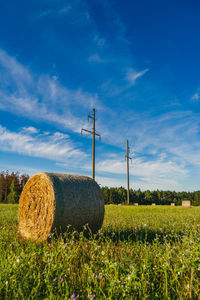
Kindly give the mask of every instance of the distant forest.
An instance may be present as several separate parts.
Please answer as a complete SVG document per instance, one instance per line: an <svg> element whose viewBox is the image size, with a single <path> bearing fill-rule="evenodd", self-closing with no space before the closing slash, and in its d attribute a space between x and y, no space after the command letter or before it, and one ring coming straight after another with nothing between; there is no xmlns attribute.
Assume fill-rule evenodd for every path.
<svg viewBox="0 0 200 300"><path fill-rule="evenodd" d="M175 203L175 205L181 205L183 200L190 200L192 205L196 206L200 205L200 191L190 192L184 192L166 191L162 191L158 190L154 191L146 190L147 191L136 190L130 189L130 193L129 196L130 200L130 204L137 203L140 205L152 205L150 204L154 203L157 205L170 205L171 203ZM104 198L105 204L122 204L126 203L127 195L127 191L126 189L122 187L118 188L113 188L103 187L101 188Z"/></svg>
<svg viewBox="0 0 200 300"><path fill-rule="evenodd" d="M193 206L200 205L200 191L190 192L161 191L158 190L154 191L146 191L136 190L130 189L130 204L137 203L140 205L150 205L154 203L158 205L169 205L174 202L177 205L181 205L182 200L190 200ZM17 171L17 173L12 172L10 175L7 171L0 173L0 203L19 203L19 198L24 186L29 179L29 175L25 174L20 175ZM127 195L126 189L122 187L118 188L113 188L103 187L101 188L104 198L105 204L122 204L126 203Z"/></svg>
<svg viewBox="0 0 200 300"><path fill-rule="evenodd" d="M19 198L24 186L28 180L29 178L29 176L25 174L20 175L17 171L17 173L12 172L10 175L7 170L6 172L1 172L0 175L0 203L5 203L12 204L19 203Z"/></svg>

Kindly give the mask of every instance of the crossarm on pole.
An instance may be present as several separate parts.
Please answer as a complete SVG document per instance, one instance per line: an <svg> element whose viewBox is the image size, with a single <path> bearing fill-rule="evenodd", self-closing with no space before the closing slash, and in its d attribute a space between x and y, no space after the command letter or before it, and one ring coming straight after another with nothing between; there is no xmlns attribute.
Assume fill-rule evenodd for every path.
<svg viewBox="0 0 200 300"><path fill-rule="evenodd" d="M89 130L85 129L81 129L81 134L82 136L82 131L89 132L87 133L93 134L93 132ZM101 141L101 135L97 133L94 134L99 137L99 141Z"/></svg>
<svg viewBox="0 0 200 300"><path fill-rule="evenodd" d="M87 133L93 134L93 132L85 129L81 129L81 133L82 135L82 131L89 132Z"/></svg>

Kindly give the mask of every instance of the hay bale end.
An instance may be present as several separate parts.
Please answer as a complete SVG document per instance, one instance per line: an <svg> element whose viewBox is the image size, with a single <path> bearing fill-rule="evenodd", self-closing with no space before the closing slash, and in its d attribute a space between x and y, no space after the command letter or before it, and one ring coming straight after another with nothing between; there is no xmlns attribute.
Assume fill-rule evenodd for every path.
<svg viewBox="0 0 200 300"><path fill-rule="evenodd" d="M191 207L191 201L187 200L183 201L182 202L182 207Z"/></svg>

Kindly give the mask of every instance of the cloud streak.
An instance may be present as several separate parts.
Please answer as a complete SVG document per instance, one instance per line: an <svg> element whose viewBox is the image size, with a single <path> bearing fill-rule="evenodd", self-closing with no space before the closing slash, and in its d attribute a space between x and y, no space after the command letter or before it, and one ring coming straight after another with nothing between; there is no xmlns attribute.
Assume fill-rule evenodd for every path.
<svg viewBox="0 0 200 300"><path fill-rule="evenodd" d="M131 68L130 67L127 71L126 76L127 77L125 77L128 82L132 85L134 85L135 84L137 79L140 78L149 71L149 69L145 69L141 71L138 72Z"/></svg>
<svg viewBox="0 0 200 300"><path fill-rule="evenodd" d="M76 132L80 131L82 115L80 117L80 111L85 111L86 115L89 109L92 109L94 106L101 111L102 107L99 101L98 96L85 92L80 88L73 90L63 86L58 82L57 78L53 76L52 78L47 75L40 75L39 77L33 76L29 70L21 65L15 58L8 55L7 53L0 49L0 69L2 75L0 77L0 109L6 111L23 116L29 117L32 120L42 120L51 123L53 123ZM9 89L11 85L13 89Z"/></svg>
<svg viewBox="0 0 200 300"><path fill-rule="evenodd" d="M181 190L183 188L178 182L177 178L181 177L182 179L187 177L188 173L186 169L184 164L179 164L169 159L163 154L157 158L148 161L141 157L133 158L132 164L130 164L130 175L133 179L131 186L135 188L141 188L145 189L149 188L153 189L157 187L157 186L169 189L177 188ZM121 175L123 175L124 180L126 177L126 162L118 159L106 159L97 164L96 169L99 173L103 173L102 177L114 175L114 177ZM115 178L113 180L121 182L118 186L122 185L126 187L126 180L121 181L123 180Z"/></svg>
<svg viewBox="0 0 200 300"><path fill-rule="evenodd" d="M72 142L69 137L69 136L60 132L56 132L52 134L40 133L39 130L33 127L22 128L20 132L15 132L11 131L4 127L0 126L0 145L1 151L11 152L29 156L43 158L56 161L64 162L70 159L78 159L80 155L83 159L87 157L85 153L78 149L76 147Z"/></svg>
<svg viewBox="0 0 200 300"><path fill-rule="evenodd" d="M38 15L37 17L40 18L44 18L50 16L61 16L66 14L73 8L70 6L64 6L60 8L55 7L51 9L47 9L43 11L39 14Z"/></svg>
<svg viewBox="0 0 200 300"><path fill-rule="evenodd" d="M199 101L200 100L200 96L198 92L196 92L191 98L191 100L195 101Z"/></svg>
<svg viewBox="0 0 200 300"><path fill-rule="evenodd" d="M106 61L102 59L98 54L93 54L95 55L91 55L88 59L89 62L92 63L103 63Z"/></svg>

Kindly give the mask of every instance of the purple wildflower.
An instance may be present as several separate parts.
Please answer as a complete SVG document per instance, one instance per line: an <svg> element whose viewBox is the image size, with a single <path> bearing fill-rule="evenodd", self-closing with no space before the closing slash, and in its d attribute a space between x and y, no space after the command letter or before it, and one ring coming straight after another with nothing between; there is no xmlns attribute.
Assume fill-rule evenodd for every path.
<svg viewBox="0 0 200 300"><path fill-rule="evenodd" d="M70 300L78 300L76 299L80 296L77 294L77 297L75 293L72 293L71 298L67 299Z"/></svg>
<svg viewBox="0 0 200 300"><path fill-rule="evenodd" d="M94 293L93 295L88 295L87 297L91 300L93 300L95 297Z"/></svg>
<svg viewBox="0 0 200 300"><path fill-rule="evenodd" d="M61 277L60 276L60 281L63 282L65 280Z"/></svg>

